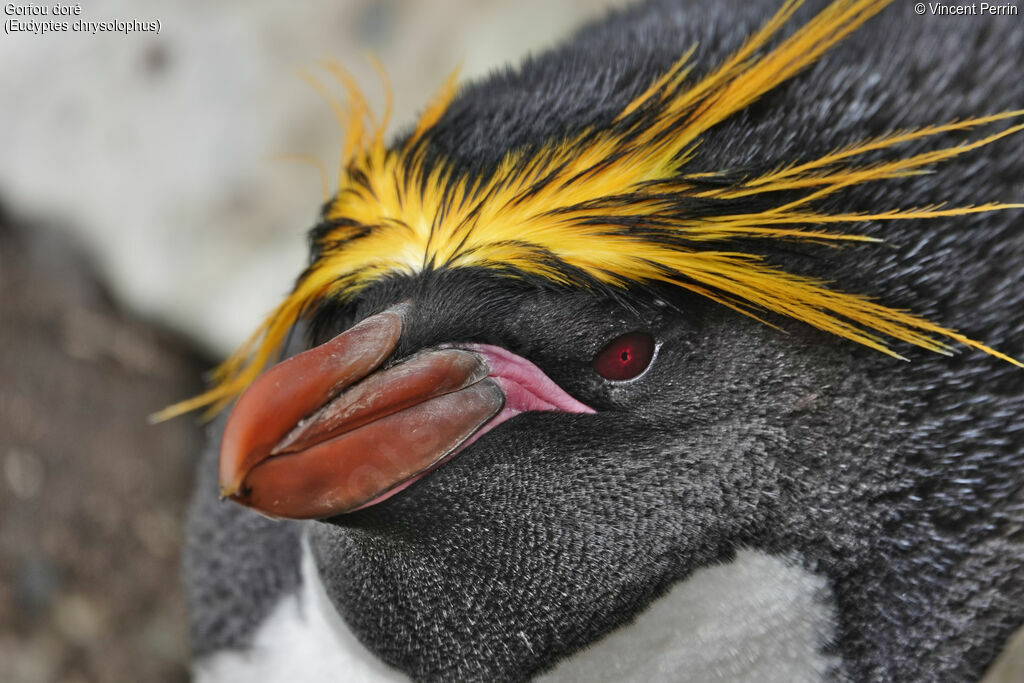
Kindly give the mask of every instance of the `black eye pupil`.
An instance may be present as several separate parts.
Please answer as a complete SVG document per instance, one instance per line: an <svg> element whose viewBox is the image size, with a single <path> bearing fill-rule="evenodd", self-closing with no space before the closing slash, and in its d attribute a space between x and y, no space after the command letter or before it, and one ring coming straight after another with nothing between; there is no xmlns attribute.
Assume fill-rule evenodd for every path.
<svg viewBox="0 0 1024 683"><path fill-rule="evenodd" d="M627 350L623 350L620 355L620 357L623 363L629 362L630 358L630 352Z"/></svg>

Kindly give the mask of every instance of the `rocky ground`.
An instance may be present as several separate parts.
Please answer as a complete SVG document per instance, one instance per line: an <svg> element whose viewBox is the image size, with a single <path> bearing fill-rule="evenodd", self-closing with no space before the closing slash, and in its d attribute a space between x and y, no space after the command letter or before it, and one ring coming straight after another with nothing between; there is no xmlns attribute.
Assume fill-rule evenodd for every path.
<svg viewBox="0 0 1024 683"><path fill-rule="evenodd" d="M17 223L0 218L0 430L0 682L17 683L96 681L186 681L187 634L180 582L181 520L200 439L198 426L187 418L151 427L145 419L150 412L197 391L205 362L180 341L118 311L80 252L62 234L45 225Z"/></svg>

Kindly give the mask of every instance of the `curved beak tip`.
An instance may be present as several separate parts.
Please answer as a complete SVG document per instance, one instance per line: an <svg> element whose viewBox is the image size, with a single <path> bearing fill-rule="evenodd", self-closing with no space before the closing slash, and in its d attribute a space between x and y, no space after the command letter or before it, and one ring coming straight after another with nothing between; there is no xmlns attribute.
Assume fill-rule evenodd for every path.
<svg viewBox="0 0 1024 683"><path fill-rule="evenodd" d="M419 353L387 368L380 368L397 344L406 307L400 305L365 320L331 340L272 367L240 397L228 420L222 439L219 484L219 494L272 517L323 518L365 507L393 495L450 455L502 409L505 394L489 379L486 358L470 351L448 348Z"/></svg>

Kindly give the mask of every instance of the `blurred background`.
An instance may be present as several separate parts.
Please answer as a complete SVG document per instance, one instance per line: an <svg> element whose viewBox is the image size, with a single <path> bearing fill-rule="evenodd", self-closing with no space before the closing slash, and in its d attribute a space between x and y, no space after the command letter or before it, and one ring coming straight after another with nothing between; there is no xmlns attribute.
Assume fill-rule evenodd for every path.
<svg viewBox="0 0 1024 683"><path fill-rule="evenodd" d="M77 17L11 16L5 6L4 20L160 21L160 33L8 32L0 40L0 683L64 681L187 681L187 629L180 588L181 523L203 434L191 417L150 427L145 416L200 389L202 372L241 341L289 288L305 262L305 231L313 225L322 199L318 174L310 167L271 160L278 154L313 154L335 169L342 135L327 103L297 76L302 68L331 83L320 63L329 58L349 68L378 108L383 101L379 80L365 55L376 54L390 76L396 99L392 131L410 123L448 74L461 63L463 80L478 77L551 44L621 0L337 0L302 4L243 2L85 0Z"/></svg>

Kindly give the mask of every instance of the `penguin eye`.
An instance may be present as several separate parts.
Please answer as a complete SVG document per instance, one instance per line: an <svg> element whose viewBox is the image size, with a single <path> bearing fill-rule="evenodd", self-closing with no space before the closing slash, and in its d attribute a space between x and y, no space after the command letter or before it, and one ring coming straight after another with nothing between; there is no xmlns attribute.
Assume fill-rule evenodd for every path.
<svg viewBox="0 0 1024 683"><path fill-rule="evenodd" d="M614 381L623 381L632 379L643 373L650 364L653 358L655 349L655 339L650 335L643 332L632 332L620 336L612 340L594 357L593 365L598 374L606 379Z"/></svg>

